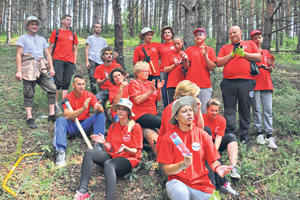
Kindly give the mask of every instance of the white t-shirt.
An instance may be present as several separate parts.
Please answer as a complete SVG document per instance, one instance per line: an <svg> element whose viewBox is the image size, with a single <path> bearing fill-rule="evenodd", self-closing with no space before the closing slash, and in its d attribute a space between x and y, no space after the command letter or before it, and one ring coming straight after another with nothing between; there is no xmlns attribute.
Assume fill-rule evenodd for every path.
<svg viewBox="0 0 300 200"><path fill-rule="evenodd" d="M90 48L89 46L88 58L95 62L99 64L103 64L103 62L100 57L101 50L109 45L107 44L106 40L102 37L100 36L98 37L94 35L90 35L86 40L86 44L89 44Z"/></svg>

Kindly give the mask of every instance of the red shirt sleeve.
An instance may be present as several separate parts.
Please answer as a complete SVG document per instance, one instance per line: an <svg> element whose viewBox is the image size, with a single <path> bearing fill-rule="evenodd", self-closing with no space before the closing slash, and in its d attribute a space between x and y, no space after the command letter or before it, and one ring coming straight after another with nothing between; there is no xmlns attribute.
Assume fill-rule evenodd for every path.
<svg viewBox="0 0 300 200"><path fill-rule="evenodd" d="M132 148L142 149L143 147L143 135L141 126L137 123L136 122L132 131L132 135L133 137L131 143L129 147Z"/></svg>
<svg viewBox="0 0 300 200"><path fill-rule="evenodd" d="M101 67L103 66L99 65L98 65L95 70L94 74L94 78L97 79L103 80L101 79L103 79L101 73Z"/></svg>
<svg viewBox="0 0 300 200"><path fill-rule="evenodd" d="M128 89L129 95L129 96L134 97L142 94L142 90L141 92L138 82L135 80L133 80L130 84Z"/></svg>
<svg viewBox="0 0 300 200"><path fill-rule="evenodd" d="M74 33L75 40L74 41L74 45L77 45L78 43L78 39L76 33Z"/></svg>
<svg viewBox="0 0 300 200"><path fill-rule="evenodd" d="M56 35L56 30L57 29L53 30L49 39L49 42L53 44L54 44Z"/></svg>
<svg viewBox="0 0 300 200"><path fill-rule="evenodd" d="M95 95L89 92L89 97L91 97L90 104L93 108L95 105L98 101Z"/></svg>
<svg viewBox="0 0 300 200"><path fill-rule="evenodd" d="M175 161L171 158L173 157L168 155L173 155L174 150L171 142L167 136L166 134L162 139L160 146L160 150L159 150L157 158L157 162L164 164L174 164Z"/></svg>
<svg viewBox="0 0 300 200"><path fill-rule="evenodd" d="M142 60L144 58L141 58L141 54L142 48L141 50L141 45L140 45L136 47L134 51L133 60L133 62L134 66L137 62Z"/></svg>
<svg viewBox="0 0 300 200"><path fill-rule="evenodd" d="M208 56L210 60L214 63L218 60L216 60L216 55L215 51L212 47L208 47Z"/></svg>
<svg viewBox="0 0 300 200"><path fill-rule="evenodd" d="M222 46L219 52L218 57L222 57L226 56L225 53L224 49L225 51L225 46Z"/></svg>

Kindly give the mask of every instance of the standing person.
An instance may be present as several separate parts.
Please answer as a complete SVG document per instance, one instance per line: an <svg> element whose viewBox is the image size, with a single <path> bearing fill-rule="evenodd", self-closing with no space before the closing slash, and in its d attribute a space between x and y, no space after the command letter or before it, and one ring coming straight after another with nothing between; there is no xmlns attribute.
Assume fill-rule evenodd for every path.
<svg viewBox="0 0 300 200"><path fill-rule="evenodd" d="M54 30L51 34L49 41L50 41L50 52L53 56L53 63L55 71L54 81L57 89L56 94L56 103L58 101L60 90L62 90L61 93L62 99L64 99L68 92L72 77L75 71L76 66L77 54L77 47L78 41L77 37L75 33L71 31L71 27L72 17L68 14L64 14L61 19L62 28Z"/></svg>
<svg viewBox="0 0 300 200"><path fill-rule="evenodd" d="M149 81L148 78L150 71L148 63L141 61L134 66L133 72L136 79L131 81L129 85L128 91L129 93L129 97L133 104L132 110L135 115L133 119L141 125L145 129L152 129L150 130L144 131L144 136L150 145L152 150L156 155L156 149L155 145L157 140L157 129L159 129L161 125L161 114L157 112L156 104L161 98L161 89L165 81L160 82L158 79L157 85L157 89L155 86L155 80Z"/></svg>
<svg viewBox="0 0 300 200"><path fill-rule="evenodd" d="M74 90L65 96L66 99L70 104L73 110L74 111L69 110L65 104L63 104L64 109L63 116L58 118L55 123L54 137L53 142L56 152L56 166L60 167L65 165L65 150L67 146L67 136L80 136L80 132L78 127L74 121L77 117L83 129L88 133L92 131L97 135L104 135L105 127L105 115L103 114L104 110L100 103L96 99L95 95L85 90L85 79L79 75L75 75L74 77L72 86ZM90 109L91 105L96 113L90 117Z"/></svg>
<svg viewBox="0 0 300 200"><path fill-rule="evenodd" d="M175 36L173 41L175 48L175 52L169 54L168 59L163 66L164 74L167 74L168 79L166 83L167 91L168 95L169 103L173 102L175 91L175 89L177 85L180 81L184 80L184 74L182 65L182 61L183 57L187 57L183 50L182 52L183 44L183 39L179 36Z"/></svg>
<svg viewBox="0 0 300 200"><path fill-rule="evenodd" d="M95 78L100 90L96 95L97 98L102 104L104 106L106 102L109 98L109 87L110 89L113 85L109 80L109 75L112 70L118 67L122 69L121 65L115 62L113 62L113 49L110 47L106 47L101 50L101 58L104 62L105 63L98 66L97 66L94 74L94 78Z"/></svg>
<svg viewBox="0 0 300 200"><path fill-rule="evenodd" d="M166 63L169 62L171 53L172 54L175 53L175 47L173 43L174 32L172 27L168 26L166 26L161 29L161 37L164 41L164 42L160 44L159 52L160 56L160 79L165 81L165 83L167 83L168 78L168 74L164 71L164 66L166 66ZM167 89L166 84L162 87L162 96L164 107L165 108L169 103L173 101L169 100L168 92Z"/></svg>
<svg viewBox="0 0 300 200"><path fill-rule="evenodd" d="M97 66L103 64L103 62L101 58L100 59L101 50L109 45L107 43L104 38L100 36L101 30L101 25L99 22L95 22L93 26L93 30L94 34L88 37L86 40L85 56L86 60L86 67L88 70L88 75L90 80L90 84L91 92L96 95L97 91L97 86L96 81L94 77L94 73Z"/></svg>
<svg viewBox="0 0 300 200"><path fill-rule="evenodd" d="M151 42L154 31L147 27L144 27L141 31L140 35L139 36L143 43L135 48L133 57L133 61L134 67L136 63L140 61L144 61L148 63L150 67L150 73L148 79L148 80L152 81L154 79L157 85L158 80L160 80L159 56L159 50L160 44L156 42ZM145 55L143 51L143 47L145 51L148 57L145 57Z"/></svg>
<svg viewBox="0 0 300 200"><path fill-rule="evenodd" d="M140 125L129 118L132 114L131 109L133 104L126 98L121 98L119 102L112 107L116 112L120 121L111 125L108 132L106 140L103 135L92 135L91 137L96 141L100 143L104 146L105 150L93 149L87 150L84 155L81 170L80 186L74 198L76 200L83 200L89 198L88 189L88 185L93 172L93 163L102 166L104 169L105 183L106 189L105 187L106 200L113 200L116 185L117 177L122 177L127 174L140 163L141 157L141 150L143 147L143 142L142 129Z"/></svg>
<svg viewBox="0 0 300 200"><path fill-rule="evenodd" d="M216 54L213 48L207 46L205 42L206 36L206 31L202 28L196 28L193 32L196 45L187 48L185 52L187 55L188 59L184 59L183 65L187 70L186 74L185 79L189 80L197 84L200 89L200 93L198 97L202 103L202 107L201 109L202 113L206 113L206 104L212 95L212 87L210 77L210 71L214 70L216 66L215 61L216 63Z"/></svg>
<svg viewBox="0 0 300 200"><path fill-rule="evenodd" d="M172 115L169 123L176 125L175 128L165 134L162 140L160 150L158 153L157 161L161 164L164 171L168 178L166 185L168 196L171 200L203 199L208 200L215 189L208 176L208 171L205 165L205 160L213 170L222 177L229 173L232 167L221 165L218 160L220 156L213 143L210 136L202 129L193 124L195 114L198 112L198 102L194 97L186 96L174 101L172 108Z"/></svg>
<svg viewBox="0 0 300 200"><path fill-rule="evenodd" d="M255 76L256 84L254 91L253 111L254 127L257 133L257 143L261 144L265 144L267 143L270 148L277 149L277 145L276 145L274 137L272 137L273 128L272 105L272 99L273 85L272 81L271 76L274 66L274 56L270 54L269 50L261 49L261 45L263 41L263 37L260 30L253 30L250 34L252 42L253 40L259 49L260 49L262 56L261 62L257 63L257 65L259 68L259 75ZM263 110L264 130L266 135L266 139L262 131L263 130L261 112L261 105Z"/></svg>
<svg viewBox="0 0 300 200"><path fill-rule="evenodd" d="M55 86L51 79L55 74L54 68L53 68L51 56L49 52L48 45L47 41L43 37L36 35L39 28L40 22L35 16L29 16L25 22L25 26L27 33L23 34L17 41L16 62L17 71L14 77L18 80L23 81L24 105L27 117L27 123L29 127L33 129L38 127L34 120L32 116L32 105L34 97L36 84L39 84L41 88L47 92L48 101L49 109L48 121L56 121L54 106L55 102ZM49 67L49 72L47 71L47 67ZM37 69L36 64L38 67Z"/></svg>
<svg viewBox="0 0 300 200"><path fill-rule="evenodd" d="M261 55L257 46L253 41L242 41L242 31L239 26L232 26L229 30L229 36L232 44L225 45L220 49L217 60L217 65L220 67L224 66L223 71L223 79L221 83L221 87L224 105L224 116L227 122L226 129L226 133L234 133L236 128L236 107L238 103L239 122L240 140L245 143L249 145L249 130L251 118L250 114L250 110L251 100L254 96L254 92L255 82L254 77L250 73L250 61L260 62L261 58Z"/></svg>

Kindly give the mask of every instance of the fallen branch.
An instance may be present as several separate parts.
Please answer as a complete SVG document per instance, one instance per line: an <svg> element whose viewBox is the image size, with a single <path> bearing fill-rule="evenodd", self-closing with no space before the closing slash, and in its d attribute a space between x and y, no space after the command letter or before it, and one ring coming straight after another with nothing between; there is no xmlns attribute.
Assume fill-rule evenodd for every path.
<svg viewBox="0 0 300 200"><path fill-rule="evenodd" d="M248 189L244 184L242 184L246 189L248 192L254 196L259 200L260 200L262 199Z"/></svg>
<svg viewBox="0 0 300 200"><path fill-rule="evenodd" d="M253 184L254 184L267 180L269 178L270 178L275 175L278 171L278 168L274 173L270 175L263 179L253 182Z"/></svg>

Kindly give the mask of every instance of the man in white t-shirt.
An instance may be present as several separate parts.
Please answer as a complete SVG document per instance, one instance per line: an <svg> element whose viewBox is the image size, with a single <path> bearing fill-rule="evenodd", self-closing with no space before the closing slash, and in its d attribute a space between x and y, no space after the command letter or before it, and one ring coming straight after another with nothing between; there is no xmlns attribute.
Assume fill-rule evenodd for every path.
<svg viewBox="0 0 300 200"><path fill-rule="evenodd" d="M48 48L49 46L46 40L42 37L37 35L38 27L39 29L40 22L37 17L31 16L26 19L25 23L25 27L27 32L20 37L17 42L16 62L17 70L15 77L19 81L23 80L24 105L27 116L27 123L31 129L38 128L32 116L32 106L35 92L35 88L36 84L39 84L41 88L47 92L48 102L49 106L49 110L48 121L55 122L56 118L54 109L56 88L52 80L51 79L55 74L50 53Z"/></svg>
<svg viewBox="0 0 300 200"><path fill-rule="evenodd" d="M101 50L106 47L108 46L106 40L102 37L100 36L101 30L101 24L97 22L93 24L93 28L94 34L88 37L86 41L85 58L86 56L86 66L88 70L88 76L89 74L91 92L95 94L97 93L97 84L95 79L94 76L95 69L98 65L103 64L103 62L100 57Z"/></svg>

